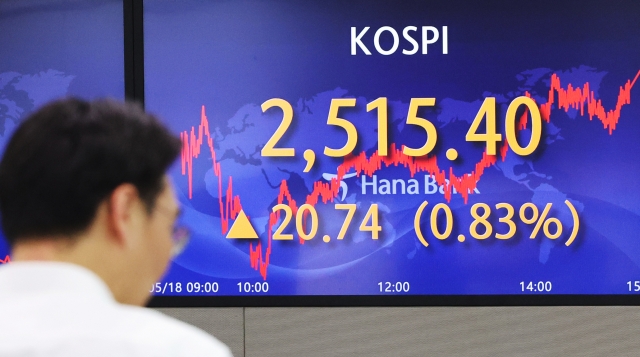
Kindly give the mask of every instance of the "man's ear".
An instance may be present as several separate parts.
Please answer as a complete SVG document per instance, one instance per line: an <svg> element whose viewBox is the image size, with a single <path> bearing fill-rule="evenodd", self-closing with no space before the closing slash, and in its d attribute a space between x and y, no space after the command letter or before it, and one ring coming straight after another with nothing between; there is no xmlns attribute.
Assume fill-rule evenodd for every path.
<svg viewBox="0 0 640 357"><path fill-rule="evenodd" d="M107 222L111 235L118 245L127 245L132 232L135 226L135 219L136 211L140 202L137 189L133 184L125 183L113 190L108 199L107 204Z"/></svg>

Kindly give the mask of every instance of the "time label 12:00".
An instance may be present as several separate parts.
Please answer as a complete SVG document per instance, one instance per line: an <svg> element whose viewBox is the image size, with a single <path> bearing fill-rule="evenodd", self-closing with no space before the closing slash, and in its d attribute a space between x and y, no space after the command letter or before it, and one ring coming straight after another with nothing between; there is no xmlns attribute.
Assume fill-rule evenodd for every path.
<svg viewBox="0 0 640 357"><path fill-rule="evenodd" d="M539 145L542 133L542 121L540 111L536 103L531 97L521 96L512 100L507 109L504 124L506 138L512 151L521 156L531 155ZM498 133L496 127L496 97L486 97L476 115L465 137L466 142L485 142L487 155L496 155L498 142L502 141L502 134ZM421 127L426 132L427 140L420 148L413 148L403 145L402 153L408 156L418 157L427 155L435 148L438 134L435 125L426 119L418 117L418 110L422 107L434 107L436 98L412 98L410 102L405 124ZM339 108L352 108L356 106L356 98L333 98L331 102L328 115L327 125L337 126L343 129L347 135L347 140L342 148L337 148L324 147L324 155L331 157L343 157L351 154L357 145L358 135L356 128L349 120L338 117ZM263 113L274 107L280 108L283 113L282 121L274 133L261 150L261 156L266 157L295 157L295 148L276 147L277 143L285 134L293 120L293 109L290 103L283 99L273 98L264 102L261 106ZM377 110L378 156L388 156L388 102L386 97L381 97L367 104L367 111ZM517 136L517 132L522 125L520 121L516 122L517 113L522 104L531 117L531 135L529 143L525 146L520 146ZM484 133L478 132L483 118L486 118Z"/></svg>
<svg viewBox="0 0 640 357"><path fill-rule="evenodd" d="M410 285L409 282L378 282L379 292L382 293L408 293L410 289Z"/></svg>

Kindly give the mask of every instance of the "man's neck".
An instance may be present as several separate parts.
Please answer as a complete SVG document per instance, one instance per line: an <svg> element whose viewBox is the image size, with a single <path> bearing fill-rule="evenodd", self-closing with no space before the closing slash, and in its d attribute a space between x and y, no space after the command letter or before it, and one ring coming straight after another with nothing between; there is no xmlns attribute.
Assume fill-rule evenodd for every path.
<svg viewBox="0 0 640 357"><path fill-rule="evenodd" d="M144 300L139 302L136 295L131 294L132 288L129 279L123 278L127 270L126 262L115 246L109 244L109 240L92 236L88 234L71 238L65 237L36 237L32 239L22 239L12 247L11 259L15 262L38 261L63 262L81 266L93 272L106 283L116 300L122 303L137 305L143 304Z"/></svg>
<svg viewBox="0 0 640 357"><path fill-rule="evenodd" d="M23 241L15 245L12 249L12 261L63 261L61 253L68 249L72 243L67 240L69 239L46 237L40 237Z"/></svg>

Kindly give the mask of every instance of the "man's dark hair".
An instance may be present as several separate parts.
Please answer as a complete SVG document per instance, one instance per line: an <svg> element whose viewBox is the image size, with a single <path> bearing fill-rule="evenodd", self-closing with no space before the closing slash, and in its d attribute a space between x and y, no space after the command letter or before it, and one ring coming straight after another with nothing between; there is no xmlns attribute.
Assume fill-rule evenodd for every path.
<svg viewBox="0 0 640 357"><path fill-rule="evenodd" d="M7 145L0 167L0 213L4 232L11 246L19 239L31 239L46 235L61 235L70 236L85 230L93 220L100 204L118 186L124 183L134 184L149 213L153 208L157 197L164 186L163 179L165 172L179 154L181 146L180 139L173 135L153 116L144 112L138 105L107 100L89 101L71 98L50 103L35 112L22 122Z"/></svg>

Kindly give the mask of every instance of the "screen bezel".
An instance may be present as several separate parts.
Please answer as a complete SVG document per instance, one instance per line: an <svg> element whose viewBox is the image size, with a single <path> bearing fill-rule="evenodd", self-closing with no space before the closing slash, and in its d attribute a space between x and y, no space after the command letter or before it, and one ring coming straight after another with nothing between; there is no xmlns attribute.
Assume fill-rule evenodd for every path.
<svg viewBox="0 0 640 357"><path fill-rule="evenodd" d="M274 295L254 296L153 296L146 306L156 308L183 307L394 307L439 306L443 307L452 306L489 306L493 307L512 306L640 306L640 299L634 295L521 295L382 295L361 295L339 296L332 295L304 296L280 296Z"/></svg>

